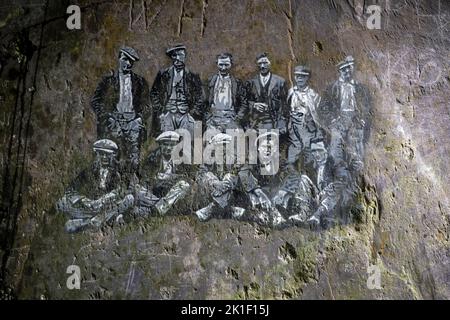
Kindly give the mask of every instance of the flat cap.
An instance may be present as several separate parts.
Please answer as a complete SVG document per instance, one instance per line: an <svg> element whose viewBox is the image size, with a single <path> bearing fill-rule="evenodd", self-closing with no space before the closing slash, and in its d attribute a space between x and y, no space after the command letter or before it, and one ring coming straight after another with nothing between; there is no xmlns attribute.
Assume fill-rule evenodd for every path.
<svg viewBox="0 0 450 320"><path fill-rule="evenodd" d="M311 73L311 69L309 67L301 65L294 67L294 74L310 75Z"/></svg>
<svg viewBox="0 0 450 320"><path fill-rule="evenodd" d="M120 52L124 54L133 61L137 61L140 60L139 56L136 51L136 50L130 47L122 47L120 50Z"/></svg>
<svg viewBox="0 0 450 320"><path fill-rule="evenodd" d="M94 141L93 147L94 151L104 151L110 153L114 153L118 151L118 147L116 143L114 141L107 139L102 139L95 142Z"/></svg>
<svg viewBox="0 0 450 320"><path fill-rule="evenodd" d="M265 52L260 54L256 56L256 62L258 63L263 61L271 63L270 62L267 52L266 54Z"/></svg>
<svg viewBox="0 0 450 320"><path fill-rule="evenodd" d="M355 61L355 59L351 56L347 56L344 60L338 63L337 66L339 70L348 66L353 65L354 65Z"/></svg>
<svg viewBox="0 0 450 320"><path fill-rule="evenodd" d="M175 142L179 142L180 138L180 136L177 132L173 131L166 131L162 133L156 138L156 141L160 143Z"/></svg>
<svg viewBox="0 0 450 320"><path fill-rule="evenodd" d="M181 44L176 44L178 45L175 45L171 47L166 50L166 54L170 57L171 56L173 52L175 52L179 50L183 50L186 51L186 46Z"/></svg>
<svg viewBox="0 0 450 320"><path fill-rule="evenodd" d="M257 146L259 141L261 140L260 144L272 144L274 143L274 139L278 139L279 135L275 132L271 132L269 131L258 136L256 140L255 141L255 146ZM268 139L270 139L267 137L271 137L271 138L270 142Z"/></svg>
<svg viewBox="0 0 450 320"><path fill-rule="evenodd" d="M222 133L218 133L220 134L216 134L214 137L213 136L209 142L211 144L216 145L223 144L227 144L231 142L232 140L232 136L227 134Z"/></svg>

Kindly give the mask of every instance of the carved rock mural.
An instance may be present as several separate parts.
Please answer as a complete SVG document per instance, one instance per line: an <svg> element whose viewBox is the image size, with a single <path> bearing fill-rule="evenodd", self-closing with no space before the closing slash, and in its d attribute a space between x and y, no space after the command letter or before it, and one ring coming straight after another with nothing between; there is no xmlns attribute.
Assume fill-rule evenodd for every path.
<svg viewBox="0 0 450 320"><path fill-rule="evenodd" d="M444 1L415 3L382 1L383 12L380 29L369 28L365 1L155 1L108 1L78 1L82 16L80 29L68 30L67 2L43 1L41 6L11 4L0 17L2 126L0 130L2 158L1 245L1 298L161 299L238 298L310 299L395 298L418 299L449 298L449 216L447 164L449 123L449 43L447 22L450 17L450 5ZM67 277L74 266L81 273L81 288L68 288ZM371 283L371 269L382 275L375 288Z"/></svg>

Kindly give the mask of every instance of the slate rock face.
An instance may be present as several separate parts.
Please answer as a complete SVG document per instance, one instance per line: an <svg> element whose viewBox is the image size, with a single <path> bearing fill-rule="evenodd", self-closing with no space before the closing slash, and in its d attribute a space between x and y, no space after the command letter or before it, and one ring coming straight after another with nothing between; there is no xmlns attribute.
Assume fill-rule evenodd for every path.
<svg viewBox="0 0 450 320"><path fill-rule="evenodd" d="M397 1L382 1L381 30L368 30L365 1L306 0L240 1L163 1L133 1L115 1L79 1L82 11L82 29L69 31L65 22L68 3L50 0L47 5L28 7L12 3L0 16L1 51L0 130L2 205L1 217L2 297L45 299L65 298L96 299L120 298L131 299L231 298L330 299L378 298L393 299L450 299L449 195L448 156L450 152L449 72L450 44L449 34L450 4L445 1ZM255 55L266 51L272 58L273 71L290 80L292 66L307 63L313 70L311 86L320 93L337 77L335 64L350 53L357 61L357 79L368 87L374 99L373 129L366 153L363 192L360 200L364 209L359 223L318 232L301 229L272 230L244 222L217 220L201 223L191 216L172 216L137 220L125 225L106 227L101 232L63 233L64 218L55 212L54 203L63 194L65 186L91 159L91 146L96 137L94 116L88 103L101 76L116 67L117 49L124 44L137 48L141 58L134 69L151 83L159 69L171 64L163 52L169 45L182 42L188 47L188 66L206 80L215 70L215 56L222 51L232 52L235 58L234 74L246 80L256 71ZM68 265L78 265L81 270L81 290L67 290ZM370 290L367 284L371 264L381 269L381 290Z"/></svg>

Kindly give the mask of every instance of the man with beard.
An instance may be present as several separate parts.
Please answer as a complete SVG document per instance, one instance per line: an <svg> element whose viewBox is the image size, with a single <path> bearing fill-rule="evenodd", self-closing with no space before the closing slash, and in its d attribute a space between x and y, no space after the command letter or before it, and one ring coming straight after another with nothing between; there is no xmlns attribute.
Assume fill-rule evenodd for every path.
<svg viewBox="0 0 450 320"><path fill-rule="evenodd" d="M239 128L243 117L243 113L246 108L247 104L246 90L244 84L229 73L233 63L233 59L231 53L221 53L217 58L218 73L212 76L208 82L206 97L207 97L207 104L206 109L207 113L206 120L207 129L215 129L224 132L228 129L235 129Z"/></svg>
<svg viewBox="0 0 450 320"><path fill-rule="evenodd" d="M75 232L87 228L99 228L106 223L110 221L115 217L118 218L132 207L134 203L134 196L126 189L128 187L121 177L117 169L117 157L118 147L113 141L106 139L95 141L93 148L95 155L95 164L90 168L81 172L71 184L62 199L57 202L57 210L70 216L65 226L66 232Z"/></svg>
<svg viewBox="0 0 450 320"><path fill-rule="evenodd" d="M247 85L248 95L248 105L243 113L243 118L248 122L244 124L246 128L261 129L279 129L282 134L286 131L286 122L287 110L286 106L287 96L287 88L285 80L281 77L270 72L271 63L266 53L257 56L257 63L259 70L259 74L254 78L248 81Z"/></svg>
<svg viewBox="0 0 450 320"><path fill-rule="evenodd" d="M193 73L185 67L186 55L186 48L183 44L167 49L166 53L172 60L172 66L164 70L159 71L156 77L150 93L151 98L154 110L154 123L159 121L159 126L155 124L159 129L158 133L166 131L173 131L179 129L187 129L193 136L194 124L195 120L203 121L203 95L202 84L200 78L197 74Z"/></svg>
<svg viewBox="0 0 450 320"><path fill-rule="evenodd" d="M108 138L118 142L121 155L120 158L124 162L121 167L121 171L134 172L138 170L139 164L140 150L142 143L145 139L145 127L143 122L151 111L149 105L149 87L145 79L132 71L133 64L140 59L134 48L124 47L119 50L119 67L117 72L103 78L97 87L91 101L91 105L97 117L97 138Z"/></svg>

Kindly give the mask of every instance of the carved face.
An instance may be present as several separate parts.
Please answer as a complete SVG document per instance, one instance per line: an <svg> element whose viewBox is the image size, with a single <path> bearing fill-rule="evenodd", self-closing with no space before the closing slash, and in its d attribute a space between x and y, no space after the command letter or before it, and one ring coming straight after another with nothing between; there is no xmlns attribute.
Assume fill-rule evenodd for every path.
<svg viewBox="0 0 450 320"><path fill-rule="evenodd" d="M119 69L122 73L126 74L130 72L133 66L134 62L128 57L125 54L121 53L120 52L119 61Z"/></svg>
<svg viewBox="0 0 450 320"><path fill-rule="evenodd" d="M294 74L294 76L297 87L302 88L304 88L307 84L309 79L309 75L303 74Z"/></svg>
<svg viewBox="0 0 450 320"><path fill-rule="evenodd" d="M326 149L313 149L312 151L312 155L314 159L314 161L319 165L324 165L327 159L327 153Z"/></svg>
<svg viewBox="0 0 450 320"><path fill-rule="evenodd" d="M178 51L174 51L171 55L171 58L173 62L173 64L176 69L180 69L184 68L186 59L186 51L184 50L176 50Z"/></svg>
<svg viewBox="0 0 450 320"><path fill-rule="evenodd" d="M271 66L270 60L266 57L262 57L264 58L259 59L257 63L261 74L264 76L268 74L270 71L270 64Z"/></svg>
<svg viewBox="0 0 450 320"><path fill-rule="evenodd" d="M258 150L260 163L263 165L268 165L273 162L274 158L275 155L278 150L277 151L277 146L275 142L273 141L268 141L264 139L259 143Z"/></svg>
<svg viewBox="0 0 450 320"><path fill-rule="evenodd" d="M228 58L222 59L223 58L218 59L217 64L219 72L222 76L227 76L229 73L232 65L231 60L229 57Z"/></svg>
<svg viewBox="0 0 450 320"><path fill-rule="evenodd" d="M117 154L115 152L98 149L96 149L95 152L96 162L99 163L101 168L110 168L114 167L114 162L115 164Z"/></svg>
<svg viewBox="0 0 450 320"><path fill-rule="evenodd" d="M344 81L351 81L353 78L354 71L355 69L354 65L349 65L339 70L341 76Z"/></svg>
<svg viewBox="0 0 450 320"><path fill-rule="evenodd" d="M161 148L161 154L167 159L171 157L172 153L172 152L174 148L177 143L175 142L166 142L162 144L161 145L160 150Z"/></svg>

